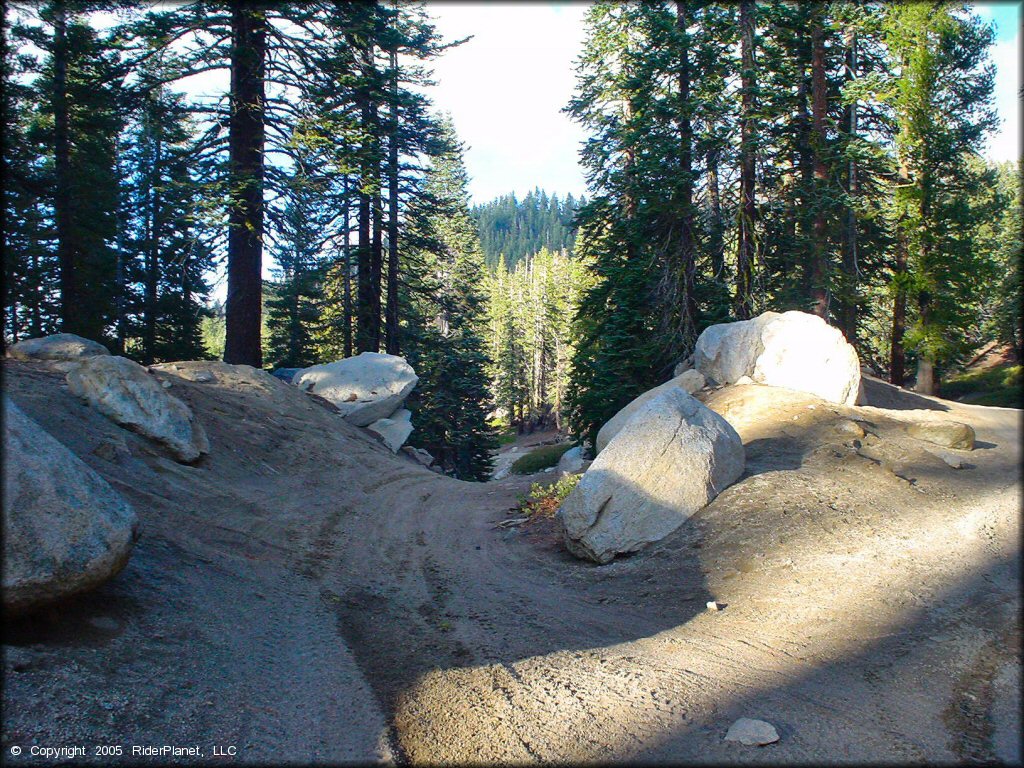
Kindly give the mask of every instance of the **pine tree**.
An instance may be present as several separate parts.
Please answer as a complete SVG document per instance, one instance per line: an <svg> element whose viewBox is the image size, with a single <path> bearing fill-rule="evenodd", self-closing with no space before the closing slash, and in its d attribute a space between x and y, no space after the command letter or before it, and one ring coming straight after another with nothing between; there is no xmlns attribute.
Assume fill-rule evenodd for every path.
<svg viewBox="0 0 1024 768"><path fill-rule="evenodd" d="M423 280L418 291L408 292L404 352L419 376L419 382L409 401L416 427L410 442L429 451L446 470L463 479L483 480L490 474L491 451L497 444L487 418L491 406L486 369L488 362L484 341L485 323L483 286L485 276L483 255L469 211L466 173L460 145L449 118L441 123L441 134L448 149L431 160L425 184L429 207L415 207L408 213L413 230L411 241L421 246L410 256L421 264Z"/></svg>
<svg viewBox="0 0 1024 768"><path fill-rule="evenodd" d="M898 75L889 94L899 125L896 147L900 174L894 196L898 233L896 271L892 281L895 297L890 374L892 382L901 385L904 373L904 344L915 350L918 359L917 390L931 395L935 392L935 366L953 353L955 333L965 324L960 308L972 285L971 275L978 275L971 239L961 231L973 225L968 201L973 189L991 181L967 160L996 120L991 105L994 73L986 55L995 33L966 9L946 4L927 5L909 4L889 7L885 27L887 47L898 64ZM912 309L916 318L905 338L906 317Z"/></svg>

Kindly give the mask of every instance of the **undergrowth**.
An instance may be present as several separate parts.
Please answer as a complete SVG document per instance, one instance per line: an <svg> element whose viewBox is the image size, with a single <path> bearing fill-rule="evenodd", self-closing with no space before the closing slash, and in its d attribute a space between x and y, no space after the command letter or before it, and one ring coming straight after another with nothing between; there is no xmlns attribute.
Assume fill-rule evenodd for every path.
<svg viewBox="0 0 1024 768"><path fill-rule="evenodd" d="M563 454L572 447L568 442L560 444L540 447L521 457L511 465L511 472L517 474L530 474L556 465Z"/></svg>
<svg viewBox="0 0 1024 768"><path fill-rule="evenodd" d="M940 395L947 399L960 400L968 396L971 404L1020 408L1024 407L1024 396L1022 396L1022 366L1018 364L1004 364L980 370L970 371L956 375L940 384Z"/></svg>
<svg viewBox="0 0 1024 768"><path fill-rule="evenodd" d="M520 498L519 511L529 516L531 521L539 519L553 517L561 504L569 494L577 485L581 476L573 474L564 476L552 484L546 485L539 483L533 483L529 494Z"/></svg>

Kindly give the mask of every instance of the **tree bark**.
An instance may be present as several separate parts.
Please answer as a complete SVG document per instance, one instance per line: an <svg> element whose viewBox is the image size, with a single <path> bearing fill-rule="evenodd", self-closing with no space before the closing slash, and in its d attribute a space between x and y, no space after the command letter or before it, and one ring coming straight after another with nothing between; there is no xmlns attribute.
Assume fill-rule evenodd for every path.
<svg viewBox="0 0 1024 768"><path fill-rule="evenodd" d="M706 157L708 184L708 198L710 210L710 224L708 234L708 248L712 265L713 279L721 284L725 282L724 226L722 215L719 173L719 149L715 147L708 151Z"/></svg>
<svg viewBox="0 0 1024 768"><path fill-rule="evenodd" d="M74 242L70 192L71 172L70 122L67 92L67 45L67 11L64 3L57 1L51 4L54 15L52 105L54 116L54 216L57 239L57 251L59 271L61 329L65 332L89 335L89 330L83 327L77 269L77 255Z"/></svg>
<svg viewBox="0 0 1024 768"><path fill-rule="evenodd" d="M811 77L812 107L811 146L813 162L814 192L812 198L814 213L812 229L812 244L809 251L810 261L808 272L809 296L813 313L824 319L828 319L829 302L827 248L828 173L824 158L826 147L825 122L827 103L823 18L825 6L819 5L814 13L811 29Z"/></svg>
<svg viewBox="0 0 1024 768"><path fill-rule="evenodd" d="M902 387L905 380L905 359L904 338L906 330L907 292L906 285L909 247L906 231L906 215L902 212L896 224L895 258L894 273L894 297L889 370L891 384ZM901 158L897 176L897 186L902 189L910 184L909 169L905 158Z"/></svg>
<svg viewBox="0 0 1024 768"><path fill-rule="evenodd" d="M147 244L145 255L145 272L143 314L143 361L146 365L153 363L156 343L157 307L157 300L159 273L159 240L162 228L161 224L160 171L162 150L159 126L149 126L154 133L154 147L153 164L149 171L148 191L150 199Z"/></svg>
<svg viewBox="0 0 1024 768"><path fill-rule="evenodd" d="M343 188L344 201L343 206L344 236L343 247L343 261L344 265L343 280L343 324L342 333L344 358L351 357L353 353L352 322L351 269L350 224L349 179L347 174L344 179Z"/></svg>
<svg viewBox="0 0 1024 768"><path fill-rule="evenodd" d="M224 362L262 367L261 330L265 113L265 79L268 23L265 12L248 3L238 3L232 9L231 108L229 127L229 159L232 200L229 215L228 250L228 285L225 310L226 330Z"/></svg>
<svg viewBox="0 0 1024 768"><path fill-rule="evenodd" d="M371 78L373 74L373 44L367 35L359 53L361 60L361 82L357 88L355 96L364 133L366 138L360 152L360 170L357 218L358 222L357 259L357 309L356 348L358 352L379 351L379 335L380 315L379 311L380 273L374 270L374 251L371 235L373 228L373 195L379 195L379 190L374 189L375 182L373 165L378 165L374 137L376 131Z"/></svg>
<svg viewBox="0 0 1024 768"><path fill-rule="evenodd" d="M852 342L856 338L858 307L857 299L859 278L858 259L858 234L856 213L852 203L858 192L857 164L852 157L848 160L846 172L846 182L848 201L845 208L845 218L842 243L842 261L843 289L838 312L840 327L847 339ZM846 56L845 79L848 84L857 78L858 63L858 41L856 33L851 31L846 36ZM856 100L846 107L845 121L850 142L856 141L858 132L858 113Z"/></svg>
<svg viewBox="0 0 1024 768"><path fill-rule="evenodd" d="M371 172L372 176L372 241L371 260L372 302L370 311L372 320L371 331L371 351L379 352L381 343L383 256L383 237L384 219L382 198L381 149L379 110L377 103L374 99L371 103L371 128L373 135L371 140L372 154Z"/></svg>
<svg viewBox="0 0 1024 768"><path fill-rule="evenodd" d="M398 70L397 51L390 52L390 66L392 71L391 92L391 120L388 150L388 187L389 193L388 216L388 258L386 324L386 353L398 356L400 350L398 293L399 283L398 215L399 193L399 162L398 139L399 124L398 103Z"/></svg>
<svg viewBox="0 0 1024 768"><path fill-rule="evenodd" d="M686 0L676 0L676 22L679 64L677 78L679 105L678 131L679 135L679 177L678 196L680 236L678 254L682 293L680 310L679 333L683 348L687 353L696 341L696 326L697 306L695 292L696 255L693 192L693 138L690 97L690 81L691 75L690 58L688 5Z"/></svg>
<svg viewBox="0 0 1024 768"><path fill-rule="evenodd" d="M741 90L740 201L737 253L737 272L734 305L734 313L738 319L750 319L753 311L752 288L752 273L755 254L754 234L755 204L755 179L754 92L756 85L756 74L754 62L755 4L753 0L742 0L740 4L741 66Z"/></svg>

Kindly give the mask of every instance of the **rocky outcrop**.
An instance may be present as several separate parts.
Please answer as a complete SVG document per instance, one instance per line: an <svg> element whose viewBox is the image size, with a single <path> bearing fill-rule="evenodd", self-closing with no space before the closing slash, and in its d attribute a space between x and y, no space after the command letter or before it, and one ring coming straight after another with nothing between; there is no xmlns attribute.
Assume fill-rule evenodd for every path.
<svg viewBox="0 0 1024 768"><path fill-rule="evenodd" d="M411 422L411 412L406 409L400 409L388 417L378 420L369 425L367 429L381 437L384 443L393 453L397 453L404 444L413 430Z"/></svg>
<svg viewBox="0 0 1024 768"><path fill-rule="evenodd" d="M913 438L944 447L968 451L973 450L975 441L975 432L971 426L959 422L949 421L924 421L911 424L907 428L907 433Z"/></svg>
<svg viewBox="0 0 1024 768"><path fill-rule="evenodd" d="M5 396L3 400L4 451L3 474L3 606L11 614L20 613L97 586L114 575L126 564L136 537L137 519L134 510L104 479L33 421Z"/></svg>
<svg viewBox="0 0 1024 768"><path fill-rule="evenodd" d="M53 335L25 340L11 346L7 353L9 357L21 360L71 361L96 356L108 356L109 352L103 345L70 333L61 333Z"/></svg>
<svg viewBox="0 0 1024 768"><path fill-rule="evenodd" d="M635 551L668 535L741 475L745 462L743 445L735 430L722 418L679 387L671 387L644 402L597 457L557 512L566 546L576 556L606 564L618 554Z"/></svg>
<svg viewBox="0 0 1024 768"><path fill-rule="evenodd" d="M693 394L705 386L705 378L698 370L687 369L672 379L640 395L625 406L602 427L598 433L596 440L596 451L600 452L622 428L633 414L647 402L667 390L677 388L689 394Z"/></svg>
<svg viewBox="0 0 1024 768"><path fill-rule="evenodd" d="M783 313L767 312L750 320L709 326L699 337L694 352L694 366L710 380L720 384L733 384L747 376L755 383L810 393L828 401L851 406L856 404L860 386L860 367L856 352L846 341L841 332L817 316L801 312L791 311Z"/></svg>
<svg viewBox="0 0 1024 768"><path fill-rule="evenodd" d="M209 444L205 431L192 412L181 400L168 393L145 368L123 357L95 357L84 360L67 374L67 382L72 393L85 399L90 405L120 425L166 445L178 460L190 463L209 451Z"/></svg>
<svg viewBox="0 0 1024 768"><path fill-rule="evenodd" d="M357 356L300 370L292 380L293 384L303 390L320 396L334 404L347 421L357 426L368 426L378 420L387 418L401 408L405 399L415 386L418 378L410 365L402 357L365 351Z"/></svg>

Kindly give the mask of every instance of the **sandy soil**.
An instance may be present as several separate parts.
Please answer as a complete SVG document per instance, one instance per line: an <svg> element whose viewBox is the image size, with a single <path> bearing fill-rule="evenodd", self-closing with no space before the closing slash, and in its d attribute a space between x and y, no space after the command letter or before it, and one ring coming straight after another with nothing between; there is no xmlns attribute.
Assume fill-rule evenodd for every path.
<svg viewBox="0 0 1024 768"><path fill-rule="evenodd" d="M139 510L144 533L126 570L95 593L9 627L4 646L3 741L5 752L8 745L135 745L199 745L210 761L214 745L236 745L240 762L522 762L549 761L708 762L928 762L1020 760L1020 411L946 403L868 382L873 407L851 409L756 386L718 390L706 402L738 424L749 455L746 475L664 542L601 568L577 561L562 549L551 523L495 529L536 476L472 485L441 477L388 451L321 403L280 382L214 370L218 380L202 384L160 372L198 413L212 441L212 453L193 468L175 463L160 447L120 429L70 395L59 372L48 365L4 363L5 388L20 406L119 489ZM957 471L903 432L913 418L953 418L973 424L980 443ZM782 740L763 749L723 742L724 731L740 715L775 723ZM868 431L857 443L834 426L852 416ZM726 606L716 613L704 609L709 599Z"/></svg>

